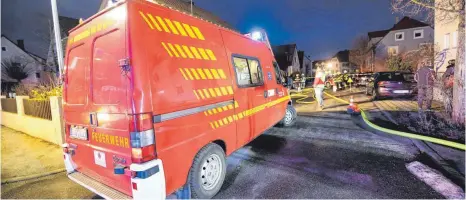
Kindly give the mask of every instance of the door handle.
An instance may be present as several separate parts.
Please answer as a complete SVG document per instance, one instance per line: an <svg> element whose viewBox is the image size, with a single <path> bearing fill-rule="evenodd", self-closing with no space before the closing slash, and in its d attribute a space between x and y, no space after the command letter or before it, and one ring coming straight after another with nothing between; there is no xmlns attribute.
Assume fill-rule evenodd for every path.
<svg viewBox="0 0 466 200"><path fill-rule="evenodd" d="M97 122L96 113L90 113L89 117L90 115L90 124L93 126L97 126Z"/></svg>

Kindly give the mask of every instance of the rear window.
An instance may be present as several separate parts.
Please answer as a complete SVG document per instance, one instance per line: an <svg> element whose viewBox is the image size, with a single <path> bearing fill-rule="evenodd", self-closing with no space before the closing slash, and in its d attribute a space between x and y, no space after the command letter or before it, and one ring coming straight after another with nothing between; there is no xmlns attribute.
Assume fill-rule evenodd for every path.
<svg viewBox="0 0 466 200"><path fill-rule="evenodd" d="M86 55L86 50L83 44L73 49L69 52L67 64L66 77L66 94L65 101L69 104L77 104L81 105L84 104L87 96L85 77L85 72L86 68L89 64L89 59Z"/></svg>
<svg viewBox="0 0 466 200"><path fill-rule="evenodd" d="M408 74L400 73L381 73L378 78L378 80L383 81L404 81L408 80L405 78L409 78Z"/></svg>

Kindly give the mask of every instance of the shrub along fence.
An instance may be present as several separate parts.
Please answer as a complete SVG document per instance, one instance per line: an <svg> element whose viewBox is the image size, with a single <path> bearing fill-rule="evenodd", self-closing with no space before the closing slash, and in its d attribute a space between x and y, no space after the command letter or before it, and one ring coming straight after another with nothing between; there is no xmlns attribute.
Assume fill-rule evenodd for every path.
<svg viewBox="0 0 466 200"><path fill-rule="evenodd" d="M50 100L37 100L23 99L24 112L26 116L27 115L37 117L49 120L52 120L52 117L50 104Z"/></svg>
<svg viewBox="0 0 466 200"><path fill-rule="evenodd" d="M17 106L16 99L12 98L2 98L1 101L1 106L3 111L13 113L17 113Z"/></svg>

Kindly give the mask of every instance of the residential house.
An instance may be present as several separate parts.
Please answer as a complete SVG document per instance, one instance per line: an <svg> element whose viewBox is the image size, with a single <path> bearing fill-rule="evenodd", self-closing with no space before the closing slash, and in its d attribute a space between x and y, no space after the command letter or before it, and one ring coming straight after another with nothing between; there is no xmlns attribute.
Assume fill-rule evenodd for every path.
<svg viewBox="0 0 466 200"><path fill-rule="evenodd" d="M324 69L326 69L326 72L329 73L330 73L329 68L327 64L328 60L316 60L312 61L312 71L311 69L312 75L310 76L315 76L316 72L318 66L324 66Z"/></svg>
<svg viewBox="0 0 466 200"><path fill-rule="evenodd" d="M333 74L336 73L351 73L356 72L357 66L350 62L350 51L348 50L344 50L338 52L331 58L326 62L329 71Z"/></svg>
<svg viewBox="0 0 466 200"><path fill-rule="evenodd" d="M310 58L308 57L310 56L306 56L304 51L298 51L298 57L300 65L300 72L305 74L305 76L311 76L311 78L313 74L312 71L312 63Z"/></svg>
<svg viewBox="0 0 466 200"><path fill-rule="evenodd" d="M445 72L449 60L456 59L458 43L458 32L459 18L455 17L452 19L445 17L446 13L436 8L435 13L435 36L434 41L438 51L440 52L436 54L435 63L435 70L441 73ZM450 0L436 0L436 3L448 2Z"/></svg>
<svg viewBox="0 0 466 200"><path fill-rule="evenodd" d="M398 55L419 49L422 45L429 44L433 44L434 40L434 29L427 24L408 17L404 17L391 28L387 30L376 31L367 33L370 39L369 44L371 48L371 55L368 63L373 72L382 71L387 71L388 68L385 64L385 60L391 55Z"/></svg>
<svg viewBox="0 0 466 200"><path fill-rule="evenodd" d="M1 78L2 88L2 92L9 91L12 87L20 82L27 85L36 85L46 80L47 78L44 68L45 60L42 58L27 51L24 47L24 40L18 40L14 42L5 36L5 35L1 35L1 47L2 51L1 53L2 71ZM16 80L13 74L8 74L5 69L6 69L7 65L11 65L16 64L19 66L25 66L22 72L26 72L28 74L27 78L20 80Z"/></svg>
<svg viewBox="0 0 466 200"><path fill-rule="evenodd" d="M63 56L65 56L65 52L68 38L68 32L79 24L79 20L77 19L61 16L59 16L60 32L61 30L62 46ZM57 58L55 41L53 28L54 27L50 26L50 39L49 50L48 52L46 61L47 65L47 70L51 72L58 73L58 63Z"/></svg>
<svg viewBox="0 0 466 200"><path fill-rule="evenodd" d="M272 49L276 60L281 70L285 71L287 75L289 75L295 72L299 72L300 70L300 64L299 60L297 47L296 44L286 44L284 45L272 46Z"/></svg>

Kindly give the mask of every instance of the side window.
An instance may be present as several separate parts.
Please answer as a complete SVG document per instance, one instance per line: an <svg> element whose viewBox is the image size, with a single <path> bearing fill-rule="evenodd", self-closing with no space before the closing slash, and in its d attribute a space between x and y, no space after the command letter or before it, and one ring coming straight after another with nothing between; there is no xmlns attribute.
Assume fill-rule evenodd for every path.
<svg viewBox="0 0 466 200"><path fill-rule="evenodd" d="M281 84L282 83L281 79L282 77L280 71L280 69L278 63L274 62L273 63L275 74L276 80L278 84Z"/></svg>
<svg viewBox="0 0 466 200"><path fill-rule="evenodd" d="M254 86L263 84L263 78L262 71L260 67L259 61L256 59L251 58L233 57L233 61L237 77L237 80L238 86Z"/></svg>

